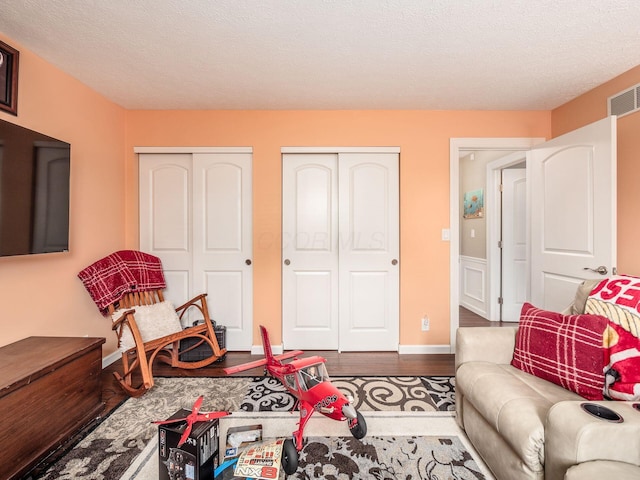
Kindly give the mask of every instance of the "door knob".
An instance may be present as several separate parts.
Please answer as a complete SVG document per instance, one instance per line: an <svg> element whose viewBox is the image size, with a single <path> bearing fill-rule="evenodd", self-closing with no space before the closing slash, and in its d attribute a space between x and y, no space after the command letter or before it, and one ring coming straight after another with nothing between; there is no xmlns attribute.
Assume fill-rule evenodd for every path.
<svg viewBox="0 0 640 480"><path fill-rule="evenodd" d="M398 260L397 259L393 259L391 262L391 264L395 266L396 265L398 264Z"/></svg>
<svg viewBox="0 0 640 480"><path fill-rule="evenodd" d="M606 266L600 266L595 269L590 268L588 267L584 267L584 270L593 271L591 272L597 273L601 275L606 275L608 272L608 268L607 270Z"/></svg>
<svg viewBox="0 0 640 480"><path fill-rule="evenodd" d="M251 265L252 263L253 262L249 259L246 259L245 261L246 265Z"/></svg>
<svg viewBox="0 0 640 480"><path fill-rule="evenodd" d="M285 265L290 265L290 263L291 263L289 259L285 259L284 262Z"/></svg>

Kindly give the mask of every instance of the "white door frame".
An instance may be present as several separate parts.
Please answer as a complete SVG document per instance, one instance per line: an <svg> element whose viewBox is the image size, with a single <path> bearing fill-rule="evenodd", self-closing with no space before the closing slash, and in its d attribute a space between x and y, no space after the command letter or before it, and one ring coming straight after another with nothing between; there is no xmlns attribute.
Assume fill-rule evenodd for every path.
<svg viewBox="0 0 640 480"><path fill-rule="evenodd" d="M485 200L487 243L486 251L487 263L487 291L488 319L492 321L498 321L500 308L498 300L500 290L501 264L500 260L501 256L497 241L501 240L499 219L503 216L499 200L498 190L501 180L500 176L501 170L522 162L526 162L526 150L510 153L503 157L488 163L486 169L486 185Z"/></svg>
<svg viewBox="0 0 640 480"><path fill-rule="evenodd" d="M544 138L450 138L450 145L450 353L455 353L456 333L459 323L459 286L460 224L460 214L459 210L460 196L459 178L460 168L460 150L503 150L507 151L522 150L528 150L533 146L544 141Z"/></svg>

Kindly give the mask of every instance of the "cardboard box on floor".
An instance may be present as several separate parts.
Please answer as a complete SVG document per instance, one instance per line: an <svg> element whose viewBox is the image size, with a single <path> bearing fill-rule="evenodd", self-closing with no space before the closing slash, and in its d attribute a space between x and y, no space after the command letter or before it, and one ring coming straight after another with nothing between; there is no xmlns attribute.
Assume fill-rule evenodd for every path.
<svg viewBox="0 0 640 480"><path fill-rule="evenodd" d="M166 480L211 480L214 476L214 471L218 467L219 457L219 419L205 422L197 422L193 424L191 433L184 444L179 447L177 445L187 425L186 421L163 425L159 425L158 431L159 461L159 480ZM184 418L192 412L182 408L168 419L177 419Z"/></svg>

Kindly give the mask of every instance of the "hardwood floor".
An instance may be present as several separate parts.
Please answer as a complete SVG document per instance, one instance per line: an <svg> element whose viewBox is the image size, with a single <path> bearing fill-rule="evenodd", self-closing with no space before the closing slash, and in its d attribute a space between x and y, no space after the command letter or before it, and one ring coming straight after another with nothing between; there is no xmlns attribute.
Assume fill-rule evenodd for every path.
<svg viewBox="0 0 640 480"><path fill-rule="evenodd" d="M463 307L459 307L459 325L462 327L496 327L511 326L516 325L512 322L492 321L486 319Z"/></svg>
<svg viewBox="0 0 640 480"><path fill-rule="evenodd" d="M399 354L395 352L347 352L339 353L335 351L306 351L304 355L319 355L325 358L330 376L449 376L455 375L453 354ZM223 368L261 359L260 355L251 355L247 352L229 352L221 362L196 370L175 369L158 362L154 368L154 376L166 377L195 376L204 377L226 377ZM128 398L112 375L113 371L121 371L121 359L104 369L102 375L104 411L103 416L107 414ZM488 326L497 327L504 326L504 322L491 322L460 306L460 326L471 327ZM259 367L252 370L243 372L237 376L263 376L263 368Z"/></svg>
<svg viewBox="0 0 640 480"><path fill-rule="evenodd" d="M449 376L454 375L454 354L436 354L432 355L412 354L405 354L401 355L395 352L347 352L339 353L335 351L305 351L305 355L319 355L327 359L326 363L330 376ZM174 368L163 364L157 363L154 368L154 377L223 377L227 375L223 372L223 368L261 359L261 355L251 355L247 352L229 352L221 362L195 370L189 370ZM102 415L106 415L128 397L120 387L112 373L121 369L121 359L102 370L102 375L104 411ZM263 366L234 375L238 376L262 376L264 372Z"/></svg>

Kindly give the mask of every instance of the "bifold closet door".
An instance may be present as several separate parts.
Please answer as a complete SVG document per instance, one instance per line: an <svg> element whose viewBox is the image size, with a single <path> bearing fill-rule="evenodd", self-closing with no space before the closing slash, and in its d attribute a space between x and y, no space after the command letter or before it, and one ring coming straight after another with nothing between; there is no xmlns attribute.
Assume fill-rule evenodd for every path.
<svg viewBox="0 0 640 480"><path fill-rule="evenodd" d="M398 153L311 153L283 154L283 340L285 348L356 350L397 350L399 337L399 234Z"/></svg>
<svg viewBox="0 0 640 480"><path fill-rule="evenodd" d="M251 153L224 152L196 153L147 153L139 155L140 169L140 249L161 258L167 282L167 298L177 306L200 293L206 293L211 316L218 324L226 326L226 345L229 350L250 350L252 346L253 298L252 281L252 230ZM197 320L196 311L189 320Z"/></svg>

